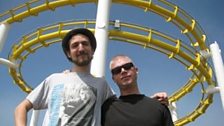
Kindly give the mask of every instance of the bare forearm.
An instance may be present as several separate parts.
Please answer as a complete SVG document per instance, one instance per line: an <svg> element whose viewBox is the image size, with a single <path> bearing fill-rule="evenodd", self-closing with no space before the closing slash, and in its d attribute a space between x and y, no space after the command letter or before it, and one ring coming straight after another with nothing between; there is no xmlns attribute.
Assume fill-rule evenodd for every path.
<svg viewBox="0 0 224 126"><path fill-rule="evenodd" d="M23 108L17 108L15 112L15 126L26 126L27 118L27 110Z"/></svg>
<svg viewBox="0 0 224 126"><path fill-rule="evenodd" d="M16 108L15 111L15 116L14 114L15 118L15 126L26 126L27 122L27 115L28 111L32 108L32 104L27 100L25 100L19 104Z"/></svg>

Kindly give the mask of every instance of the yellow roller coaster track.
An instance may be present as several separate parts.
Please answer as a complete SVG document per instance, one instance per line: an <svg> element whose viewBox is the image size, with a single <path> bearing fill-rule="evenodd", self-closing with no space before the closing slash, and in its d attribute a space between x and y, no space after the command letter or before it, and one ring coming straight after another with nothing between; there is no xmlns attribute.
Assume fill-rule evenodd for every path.
<svg viewBox="0 0 224 126"><path fill-rule="evenodd" d="M181 32L187 35L191 41L192 45L196 46L200 46L201 50L206 50L207 48L205 44L206 37L203 31L197 22L189 15L183 10L179 8L175 5L164 0L159 0L157 4L155 4L150 0L112 0L113 3L124 4L137 7L143 9L145 10L143 11L150 11L155 13L165 18L167 22L171 22L175 24L179 28L181 29ZM37 0L33 0L29 2L28 2L8 11L4 13L0 14L1 20L1 21L6 22L10 24L14 22L19 22L26 18L30 16L36 16L40 13L49 10L54 11L56 8L68 5L72 5L73 6L77 4L87 3L91 3L92 2L96 4L97 0L65 0L49 1L47 0L43 1Z"/></svg>
<svg viewBox="0 0 224 126"><path fill-rule="evenodd" d="M167 22L171 22L177 26L181 31L181 32L187 36L190 42L189 45L184 44L180 39L176 39L152 29L131 24L121 23L121 26L133 29L137 32L122 31L117 29L110 29L109 32L110 39L115 40L123 41L142 46L145 48L151 48L165 54L170 58L172 58L180 62L189 70L194 74L185 85L177 91L169 98L171 103L178 100L186 94L192 91L195 86L200 83L206 83L211 86L215 84L212 78L212 71L206 60L202 58L199 52L202 50L209 51L205 43L206 37L203 31L197 22L183 10L173 4L163 0L157 1L157 5L151 1L139 0L111 0L115 3L124 4L144 9L145 12L150 11L155 13L165 18ZM71 29L67 26L86 27L93 31L94 31L95 21L85 21L65 22L50 26L40 28L35 32L24 36L19 43L14 45L9 59L12 61L19 61L19 70L10 68L10 72L16 84L24 91L28 93L33 89L23 80L20 70L23 62L29 54L34 52L41 47L46 47L53 43L60 42L62 37ZM0 14L1 21L9 23L9 24L20 21L30 16L37 16L41 12L49 10L53 11L58 7L69 5L73 5L92 2L96 4L97 0L71 0L45 1L33 0L4 13ZM181 126L195 120L199 116L204 113L207 108L212 102L212 95L208 95L206 98L202 97L201 101L194 111L188 115L174 122L176 126ZM140 30L145 32L145 34L138 34ZM114 25L114 22L110 22L110 25ZM204 89L203 90L202 94L204 97Z"/></svg>

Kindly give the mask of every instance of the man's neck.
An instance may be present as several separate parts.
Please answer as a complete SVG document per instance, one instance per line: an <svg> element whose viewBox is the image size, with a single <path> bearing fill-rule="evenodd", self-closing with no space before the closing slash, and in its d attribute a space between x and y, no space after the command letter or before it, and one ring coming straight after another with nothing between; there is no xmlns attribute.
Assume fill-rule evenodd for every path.
<svg viewBox="0 0 224 126"><path fill-rule="evenodd" d="M122 97L123 96L134 94L140 94L140 93L138 89L139 88L133 88L131 89L122 89L120 93Z"/></svg>
<svg viewBox="0 0 224 126"><path fill-rule="evenodd" d="M74 66L71 71L73 72L86 73L90 73L90 66L89 65L87 66Z"/></svg>

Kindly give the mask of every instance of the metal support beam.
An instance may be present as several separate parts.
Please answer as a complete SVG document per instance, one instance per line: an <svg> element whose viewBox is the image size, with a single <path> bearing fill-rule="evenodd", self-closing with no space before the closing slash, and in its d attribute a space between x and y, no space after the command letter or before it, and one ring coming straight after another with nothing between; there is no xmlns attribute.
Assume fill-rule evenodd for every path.
<svg viewBox="0 0 224 126"><path fill-rule="evenodd" d="M214 42L214 43L210 45L211 54L214 67L215 75L216 75L217 83L219 88L222 104L224 110L224 67L222 58L221 53L221 51L218 44L216 43L218 42Z"/></svg>
<svg viewBox="0 0 224 126"><path fill-rule="evenodd" d="M5 22L6 23L1 23L0 26L0 52L1 52L4 46L4 44L6 40L8 34L9 28L10 30L10 25L9 24Z"/></svg>
<svg viewBox="0 0 224 126"><path fill-rule="evenodd" d="M111 2L111 0L98 0L98 5L96 21L95 31L95 35L97 42L97 47L94 56L93 61L92 59L91 72L92 74L97 77L101 77L105 76L105 68L106 56L108 41L108 35L109 17Z"/></svg>

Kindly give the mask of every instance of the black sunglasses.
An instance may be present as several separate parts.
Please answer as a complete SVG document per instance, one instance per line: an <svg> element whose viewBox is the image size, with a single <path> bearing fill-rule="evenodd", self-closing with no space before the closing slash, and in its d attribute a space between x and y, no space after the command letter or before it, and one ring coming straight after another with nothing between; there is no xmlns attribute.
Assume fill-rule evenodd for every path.
<svg viewBox="0 0 224 126"><path fill-rule="evenodd" d="M133 63L129 62L131 63L127 63L121 66L119 66L111 70L111 73L114 75L119 74L122 70L123 67L125 70L128 70L132 68L133 67L134 67Z"/></svg>

